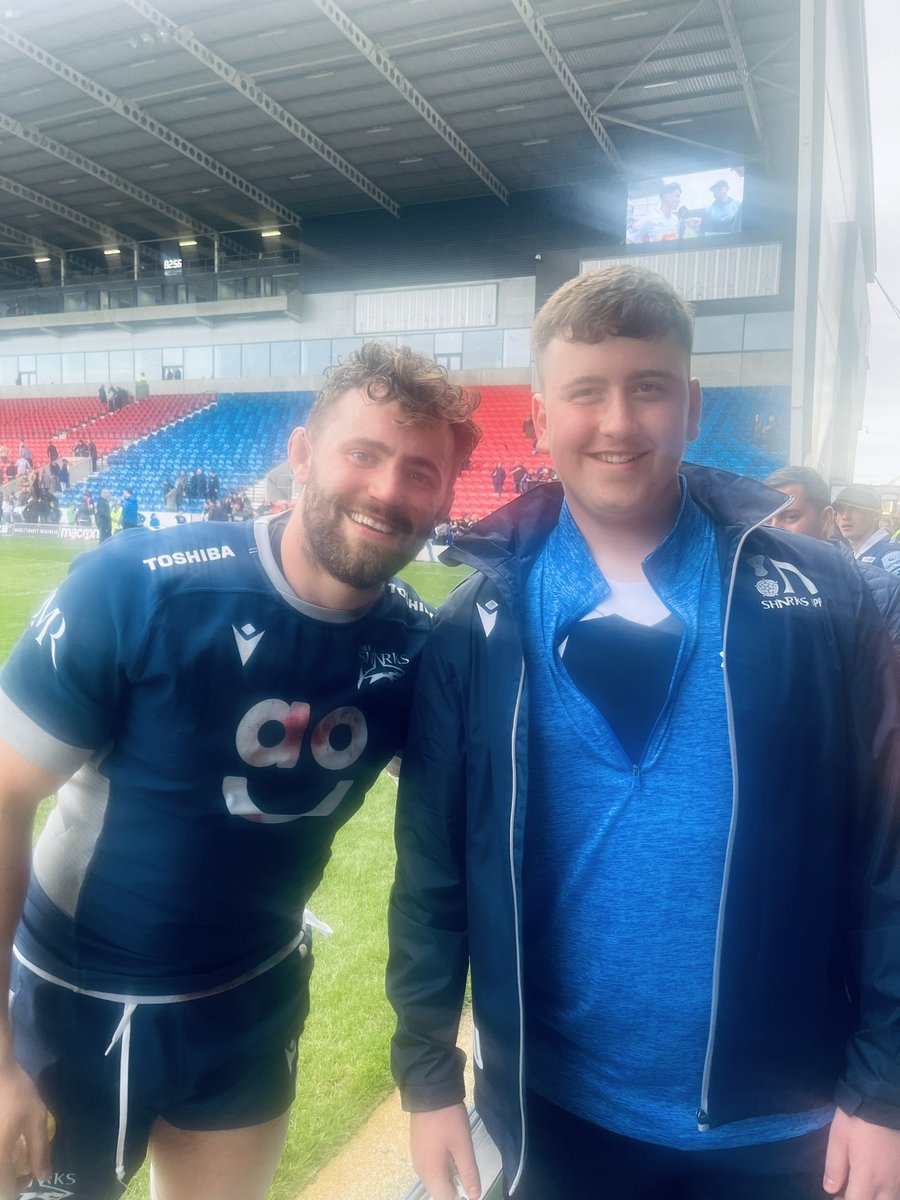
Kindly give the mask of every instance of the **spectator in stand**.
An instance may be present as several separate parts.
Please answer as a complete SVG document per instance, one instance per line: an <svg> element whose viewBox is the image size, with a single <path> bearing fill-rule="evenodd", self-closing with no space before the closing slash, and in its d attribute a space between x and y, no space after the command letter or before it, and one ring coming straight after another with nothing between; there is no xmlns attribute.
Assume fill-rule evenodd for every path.
<svg viewBox="0 0 900 1200"><path fill-rule="evenodd" d="M533 455L537 452L537 438L534 423L530 414L524 420L522 424L522 431L525 437L531 441Z"/></svg>
<svg viewBox="0 0 900 1200"><path fill-rule="evenodd" d="M91 437L87 444L87 453L91 460L91 467L92 473L96 472L98 463L98 451L92 437Z"/></svg>
<svg viewBox="0 0 900 1200"><path fill-rule="evenodd" d="M900 656L900 579L877 565L856 559L849 544L839 537L834 538L835 529L828 485L815 471L808 467L788 466L769 476L764 482L790 499L790 504L774 515L769 522L773 527L823 540L831 540L838 544L845 555L855 561L870 590L888 629L896 651Z"/></svg>
<svg viewBox="0 0 900 1200"><path fill-rule="evenodd" d="M187 477L186 473L183 469L176 480L174 491L175 507L177 511L181 511L186 498L187 484Z"/></svg>
<svg viewBox="0 0 900 1200"><path fill-rule="evenodd" d="M52 491L55 492L59 490L59 470L60 470L58 461L51 461L48 466L51 481L50 486Z"/></svg>
<svg viewBox="0 0 900 1200"><path fill-rule="evenodd" d="M98 395L101 406L105 409L108 407L107 392L105 386L101 384L98 390Z"/></svg>
<svg viewBox="0 0 900 1200"><path fill-rule="evenodd" d="M204 519L208 521L229 521L231 518L224 506L215 501L209 500L205 503Z"/></svg>
<svg viewBox="0 0 900 1200"><path fill-rule="evenodd" d="M140 523L137 498L132 488L126 487L123 495L121 511L121 526L123 530L134 528L138 527Z"/></svg>
<svg viewBox="0 0 900 1200"><path fill-rule="evenodd" d="M491 473L492 485L494 491L498 497L502 494L506 477L506 472L501 462L497 462Z"/></svg>
<svg viewBox="0 0 900 1200"><path fill-rule="evenodd" d="M198 467L196 473L196 480L197 498L201 500L206 501L208 497L208 481L202 467Z"/></svg>
<svg viewBox="0 0 900 1200"><path fill-rule="evenodd" d="M881 494L876 488L865 485L852 485L842 489L834 499L835 522L840 532L851 546L858 561L876 565L895 575L900 575L900 551L895 547L887 530L881 528L882 506Z"/></svg>
<svg viewBox="0 0 900 1200"><path fill-rule="evenodd" d="M148 525L150 529L158 529L161 527L161 523L156 513L154 512L150 514Z"/></svg>
<svg viewBox="0 0 900 1200"><path fill-rule="evenodd" d="M85 491L83 495L82 499L75 512L74 521L75 525L82 528L91 527L93 523L93 508L91 495L89 491Z"/></svg>
<svg viewBox="0 0 900 1200"><path fill-rule="evenodd" d="M33 464L33 458L31 450L23 440L21 440L19 450L19 458L24 458L28 463L30 468Z"/></svg>
<svg viewBox="0 0 900 1200"><path fill-rule="evenodd" d="M58 449L53 441L51 440L48 445L47 450L47 458L48 462L51 466L58 461L59 457Z"/></svg>
<svg viewBox="0 0 900 1200"><path fill-rule="evenodd" d="M173 489L173 483L167 475L163 480L162 485L162 493L164 501L168 507L168 498L169 494Z"/></svg>
<svg viewBox="0 0 900 1200"><path fill-rule="evenodd" d="M103 488L96 502L94 514L95 523L99 533L99 539L101 543L112 536L112 522L109 498L110 494L108 488Z"/></svg>
<svg viewBox="0 0 900 1200"><path fill-rule="evenodd" d="M188 500L196 500L198 497L198 485L196 469L191 469L187 479L185 490L185 495Z"/></svg>
<svg viewBox="0 0 900 1200"><path fill-rule="evenodd" d="M75 458L83 458L89 456L89 450L83 439L83 436L79 436L79 438L72 450L72 456Z"/></svg>
<svg viewBox="0 0 900 1200"><path fill-rule="evenodd" d="M214 467L209 472L207 483L207 490L208 500L217 501L219 497L220 483L218 475Z"/></svg>
<svg viewBox="0 0 900 1200"><path fill-rule="evenodd" d="M517 460L511 469L511 476L514 494L521 494L526 474L526 470L521 460Z"/></svg>
<svg viewBox="0 0 900 1200"><path fill-rule="evenodd" d="M19 457L16 464L16 477L23 477L27 476L30 470L30 460L20 453Z"/></svg>
<svg viewBox="0 0 900 1200"><path fill-rule="evenodd" d="M10 453L8 447L3 443L0 447L0 469L5 470L10 461Z"/></svg>

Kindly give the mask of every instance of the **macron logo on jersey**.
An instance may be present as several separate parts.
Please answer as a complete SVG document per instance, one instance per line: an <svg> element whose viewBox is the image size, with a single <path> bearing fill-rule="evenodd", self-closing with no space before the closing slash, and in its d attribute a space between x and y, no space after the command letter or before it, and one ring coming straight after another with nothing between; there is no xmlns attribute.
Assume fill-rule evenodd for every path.
<svg viewBox="0 0 900 1200"><path fill-rule="evenodd" d="M476 606L486 638L490 636L494 628L499 608L499 604L494 600L490 600L485 604L477 603Z"/></svg>
<svg viewBox="0 0 900 1200"><path fill-rule="evenodd" d="M163 554L142 560L144 564L148 566L151 571L161 568L167 568L177 565L188 565L203 562L213 562L236 557L235 552L227 545L219 547L211 546L189 551L177 551L170 554Z"/></svg>
<svg viewBox="0 0 900 1200"><path fill-rule="evenodd" d="M263 636L265 631L257 631L252 624L248 622L239 628L232 626L236 644L241 659L242 665L246 665Z"/></svg>

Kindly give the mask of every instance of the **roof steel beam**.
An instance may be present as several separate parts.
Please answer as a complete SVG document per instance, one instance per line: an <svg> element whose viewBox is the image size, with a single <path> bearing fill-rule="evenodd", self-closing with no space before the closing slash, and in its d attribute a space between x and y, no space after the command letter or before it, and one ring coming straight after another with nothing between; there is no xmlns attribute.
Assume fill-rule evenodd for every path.
<svg viewBox="0 0 900 1200"><path fill-rule="evenodd" d="M43 208L57 216L88 229L113 245L126 246L132 250L139 250L139 244L116 229L96 221L92 218L52 198L37 192L7 177L0 175L0 188L36 206Z"/></svg>
<svg viewBox="0 0 900 1200"><path fill-rule="evenodd" d="M199 221L90 159L56 141L32 126L22 124L6 114L0 113L0 130L7 132L103 182L145 206L158 212L167 217L184 232L194 233L209 237L219 237L221 245L236 254L246 254L246 248L217 232L214 228Z"/></svg>
<svg viewBox="0 0 900 1200"><path fill-rule="evenodd" d="M709 0L699 0L694 6L660 38L649 49L636 64L632 67L618 80L613 88L605 94L595 107L597 112L606 105L613 95L623 87L649 60L698 10L707 4Z"/></svg>
<svg viewBox="0 0 900 1200"><path fill-rule="evenodd" d="M44 239L15 228L4 223L0 222L0 234L11 241L27 247L33 252L45 252L93 274L96 268L73 252L53 244Z"/></svg>
<svg viewBox="0 0 900 1200"><path fill-rule="evenodd" d="M749 68L733 13L731 0L716 0L720 11L723 25L730 44L738 75L744 92L752 123L760 146L766 155L768 151L762 118Z"/></svg>
<svg viewBox="0 0 900 1200"><path fill-rule="evenodd" d="M314 4L400 94L415 111L429 124L460 158L503 203L508 203L508 191L504 186L467 144L399 69L384 49L371 40L332 0L311 0Z"/></svg>
<svg viewBox="0 0 900 1200"><path fill-rule="evenodd" d="M580 114L609 160L618 171L625 172L624 164L613 142L558 48L548 32L544 21L535 11L528 0L509 0L572 100Z"/></svg>
<svg viewBox="0 0 900 1200"><path fill-rule="evenodd" d="M262 89L255 81L224 60L203 43L198 40L188 28L178 25L145 0L124 0L128 5L147 19L159 30L183 47L203 64L279 124L372 199L395 216L399 216L399 205L372 181Z"/></svg>
<svg viewBox="0 0 900 1200"><path fill-rule="evenodd" d="M122 98L0 23L0 40L32 59L70 84L199 165L233 188L251 199L285 224L301 226L302 220L300 216L225 166L219 161L148 115L134 102Z"/></svg>

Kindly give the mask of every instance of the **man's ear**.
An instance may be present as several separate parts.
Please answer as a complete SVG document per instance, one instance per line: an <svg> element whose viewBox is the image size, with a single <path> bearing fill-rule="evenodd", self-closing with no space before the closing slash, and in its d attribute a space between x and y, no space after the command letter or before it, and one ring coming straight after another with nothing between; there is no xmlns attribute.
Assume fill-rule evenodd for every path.
<svg viewBox="0 0 900 1200"><path fill-rule="evenodd" d="M291 434L288 445L288 459L293 476L299 484L304 485L308 482L312 453L312 448L310 439L307 429L301 426L294 429Z"/></svg>
<svg viewBox="0 0 900 1200"><path fill-rule="evenodd" d="M696 440L699 435L702 410L702 392L700 382L696 377L689 380L689 403L686 440L691 443Z"/></svg>
<svg viewBox="0 0 900 1200"><path fill-rule="evenodd" d="M532 393L532 408L531 413L537 441L536 448L543 452L549 452L549 447L546 436L547 425L546 405L542 393Z"/></svg>

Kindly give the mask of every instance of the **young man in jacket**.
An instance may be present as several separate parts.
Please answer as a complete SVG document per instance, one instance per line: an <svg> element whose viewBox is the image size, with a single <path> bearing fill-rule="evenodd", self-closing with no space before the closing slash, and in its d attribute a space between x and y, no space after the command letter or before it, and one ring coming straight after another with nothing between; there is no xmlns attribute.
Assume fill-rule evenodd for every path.
<svg viewBox="0 0 900 1200"><path fill-rule="evenodd" d="M897 685L892 651L863 580L835 547L765 526L786 500L754 481L681 463L684 447L697 434L702 394L690 374L691 312L663 279L632 267L615 267L567 282L536 319L534 424L562 483L536 489L480 523L446 555L476 568L440 612L423 658L399 797L388 986L398 1017L392 1062L410 1119L414 1164L436 1200L480 1195L465 1109L457 1020L471 966L477 1108L502 1154L507 1191L518 1200L813 1200L825 1191L855 1200L900 1198L900 854L896 763Z"/></svg>
<svg viewBox="0 0 900 1200"><path fill-rule="evenodd" d="M449 513L456 474L477 441L470 400L434 362L408 351L370 342L332 371L306 423L291 434L287 455L303 495L292 512L246 524L187 524L153 534L128 532L75 561L70 575L40 609L0 673L0 995L12 991L9 1021L0 1018L0 1198L16 1196L18 1168L42 1181L25 1194L115 1200L150 1148L154 1200L264 1200L281 1152L296 1081L297 1046L307 1007L311 954L303 908L322 876L336 830L357 810L380 771L404 743L414 675L431 613L394 575ZM32 822L39 799L59 788L59 799L35 848L30 876ZM55 1117L56 1135L48 1147L47 1110ZM19 1136L24 1137L24 1162L14 1161Z"/></svg>

